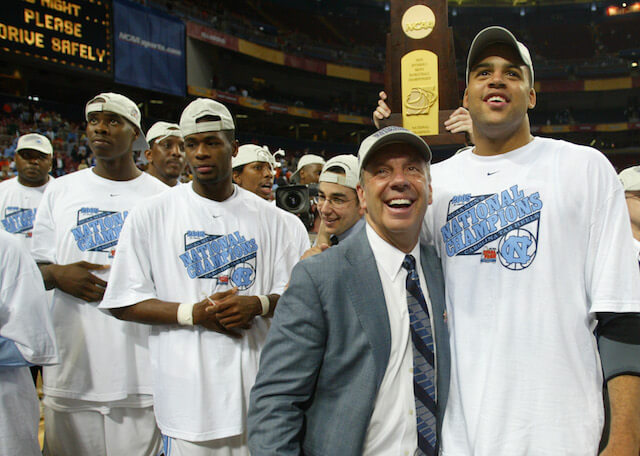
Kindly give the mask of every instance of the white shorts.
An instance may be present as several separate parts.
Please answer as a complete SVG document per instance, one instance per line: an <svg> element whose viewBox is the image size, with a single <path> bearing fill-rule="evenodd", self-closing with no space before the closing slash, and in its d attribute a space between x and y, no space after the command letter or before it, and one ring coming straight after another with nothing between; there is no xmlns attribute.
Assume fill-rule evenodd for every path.
<svg viewBox="0 0 640 456"><path fill-rule="evenodd" d="M156 424L152 407L135 408L121 407L113 407L106 415L96 411L57 411L45 405L44 410L45 438L43 454L47 456L63 456L80 455L103 456L119 455L136 456L156 456L161 453L161 436Z"/></svg>
<svg viewBox="0 0 640 456"><path fill-rule="evenodd" d="M249 456L249 452L246 434L208 441L196 442L187 441L173 438L163 435L162 439L164 447L164 456Z"/></svg>

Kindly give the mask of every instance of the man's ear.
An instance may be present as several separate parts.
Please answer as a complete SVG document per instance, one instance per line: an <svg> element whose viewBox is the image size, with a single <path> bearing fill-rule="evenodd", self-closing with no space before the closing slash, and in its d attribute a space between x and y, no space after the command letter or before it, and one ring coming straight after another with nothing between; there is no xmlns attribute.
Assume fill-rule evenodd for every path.
<svg viewBox="0 0 640 456"><path fill-rule="evenodd" d="M148 149L144 151L145 157L150 164L152 163L152 151L149 149Z"/></svg>
<svg viewBox="0 0 640 456"><path fill-rule="evenodd" d="M241 186L241 174L240 172L236 170L232 170L232 178L233 182L240 186Z"/></svg>
<svg viewBox="0 0 640 456"><path fill-rule="evenodd" d="M468 89L465 89L463 97L463 101L462 106L467 109L468 109Z"/></svg>
<svg viewBox="0 0 640 456"><path fill-rule="evenodd" d="M534 88L532 87L530 88L529 97L529 102L528 107L529 109L533 109L536 105L537 100L537 96Z"/></svg>
<svg viewBox="0 0 640 456"><path fill-rule="evenodd" d="M238 152L239 144L238 140L234 140L232 144L232 157L236 157Z"/></svg>
<svg viewBox="0 0 640 456"><path fill-rule="evenodd" d="M364 191L361 185L358 182L356 189L360 205L360 209L363 215L366 210L366 201Z"/></svg>

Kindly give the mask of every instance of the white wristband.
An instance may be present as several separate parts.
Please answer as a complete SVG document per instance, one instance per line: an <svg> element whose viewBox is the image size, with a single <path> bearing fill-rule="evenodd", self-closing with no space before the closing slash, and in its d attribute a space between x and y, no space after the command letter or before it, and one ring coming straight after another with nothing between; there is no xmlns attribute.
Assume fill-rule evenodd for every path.
<svg viewBox="0 0 640 456"><path fill-rule="evenodd" d="M261 303L262 307L262 311L261 316L264 316L269 312L270 308L270 301L268 296L264 295L259 295L257 296Z"/></svg>
<svg viewBox="0 0 640 456"><path fill-rule="evenodd" d="M193 311L194 303L180 303L177 310L177 320L179 325L189 326L193 326Z"/></svg>

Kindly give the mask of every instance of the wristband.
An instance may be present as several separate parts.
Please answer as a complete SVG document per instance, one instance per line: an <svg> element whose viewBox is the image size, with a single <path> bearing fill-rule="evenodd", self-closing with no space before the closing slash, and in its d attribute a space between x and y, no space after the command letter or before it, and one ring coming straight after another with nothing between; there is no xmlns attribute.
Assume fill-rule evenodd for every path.
<svg viewBox="0 0 640 456"><path fill-rule="evenodd" d="M257 295L258 299L259 299L262 306L262 311L261 316L264 316L269 312L270 308L270 301L268 296L264 295Z"/></svg>
<svg viewBox="0 0 640 456"><path fill-rule="evenodd" d="M177 310L177 321L179 325L189 326L193 326L193 311L194 303L180 303Z"/></svg>

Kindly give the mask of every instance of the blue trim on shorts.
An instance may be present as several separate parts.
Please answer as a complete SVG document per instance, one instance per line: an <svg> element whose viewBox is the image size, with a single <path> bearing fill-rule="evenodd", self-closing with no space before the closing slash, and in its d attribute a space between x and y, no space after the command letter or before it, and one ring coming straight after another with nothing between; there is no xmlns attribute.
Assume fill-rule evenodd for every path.
<svg viewBox="0 0 640 456"><path fill-rule="evenodd" d="M164 452L164 456L170 456L171 454L171 447L172 441L171 437L161 434L162 443L163 443Z"/></svg>

